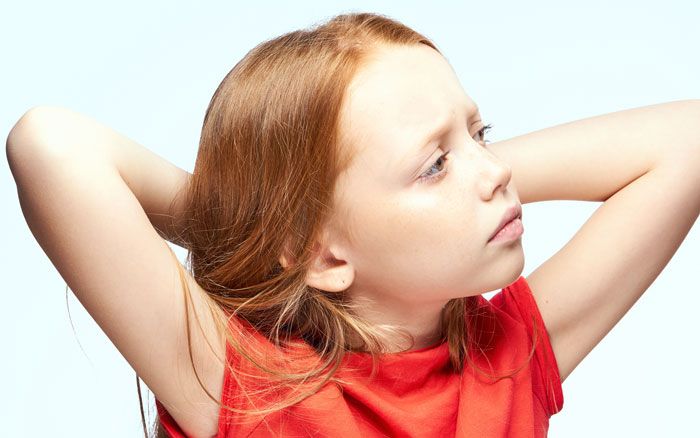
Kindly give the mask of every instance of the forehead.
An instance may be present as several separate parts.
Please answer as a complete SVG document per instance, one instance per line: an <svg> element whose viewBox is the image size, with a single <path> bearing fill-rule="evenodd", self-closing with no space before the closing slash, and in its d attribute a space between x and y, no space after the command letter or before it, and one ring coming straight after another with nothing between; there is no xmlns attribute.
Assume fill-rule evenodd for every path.
<svg viewBox="0 0 700 438"><path fill-rule="evenodd" d="M391 46L379 48L356 75L348 88L346 99L341 115L341 132L344 140L359 153L369 148L381 149L395 157L407 154L416 146L415 142L455 111L472 110L476 105L466 94L448 61L437 51L422 44L410 46Z"/></svg>

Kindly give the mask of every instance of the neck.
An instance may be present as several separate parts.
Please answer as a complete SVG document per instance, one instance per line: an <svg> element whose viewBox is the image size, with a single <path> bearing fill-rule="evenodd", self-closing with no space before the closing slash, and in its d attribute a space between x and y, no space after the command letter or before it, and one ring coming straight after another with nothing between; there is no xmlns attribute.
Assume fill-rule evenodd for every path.
<svg viewBox="0 0 700 438"><path fill-rule="evenodd" d="M438 343L442 337L442 324L444 303L440 303L401 305L395 302L391 303L376 303L372 309L358 309L358 315L372 325L379 328L381 333L380 339L384 353L393 353L417 350L432 346ZM350 344L354 350L363 348L363 343L357 334L353 332L350 337ZM414 342L395 330L382 329L385 325L389 325L412 336Z"/></svg>

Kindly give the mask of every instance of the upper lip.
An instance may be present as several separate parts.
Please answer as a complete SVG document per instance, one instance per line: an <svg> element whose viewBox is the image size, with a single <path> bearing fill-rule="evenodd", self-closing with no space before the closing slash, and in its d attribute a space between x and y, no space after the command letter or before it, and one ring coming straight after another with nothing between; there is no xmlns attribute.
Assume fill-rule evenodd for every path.
<svg viewBox="0 0 700 438"><path fill-rule="evenodd" d="M508 223L513 219L521 217L522 212L520 204L515 204L506 210L500 222L490 237L489 241Z"/></svg>

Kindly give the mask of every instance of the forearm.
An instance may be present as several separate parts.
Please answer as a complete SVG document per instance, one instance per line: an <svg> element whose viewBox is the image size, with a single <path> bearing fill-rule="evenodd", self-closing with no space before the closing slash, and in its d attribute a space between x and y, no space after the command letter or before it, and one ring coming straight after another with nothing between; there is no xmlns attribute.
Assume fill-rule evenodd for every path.
<svg viewBox="0 0 700 438"><path fill-rule="evenodd" d="M12 147L17 151L24 147L39 146L54 156L64 157L68 154L77 154L83 159L94 160L96 166L114 166L138 200L154 227L164 239L184 247L178 236L180 232L182 212L182 199L180 195L191 174L166 160L139 144L91 118L65 108L43 106L33 108L22 117L15 127L24 124L21 136L14 135Z"/></svg>
<svg viewBox="0 0 700 438"><path fill-rule="evenodd" d="M489 144L488 148L511 166L513 182L522 203L550 200L573 200L604 201L642 175L665 162L692 160L698 161L700 157L700 100L683 100L624 110L562 124Z"/></svg>

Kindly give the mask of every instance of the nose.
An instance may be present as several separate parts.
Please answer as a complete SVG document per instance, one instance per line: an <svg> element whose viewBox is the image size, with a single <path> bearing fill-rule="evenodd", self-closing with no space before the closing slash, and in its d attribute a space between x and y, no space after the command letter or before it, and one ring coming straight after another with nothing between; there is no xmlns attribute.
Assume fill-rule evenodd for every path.
<svg viewBox="0 0 700 438"><path fill-rule="evenodd" d="M483 200L487 201L493 198L499 191L505 194L512 175L512 171L510 166L490 151L482 144L481 151L481 170L479 183L480 187L479 189Z"/></svg>

